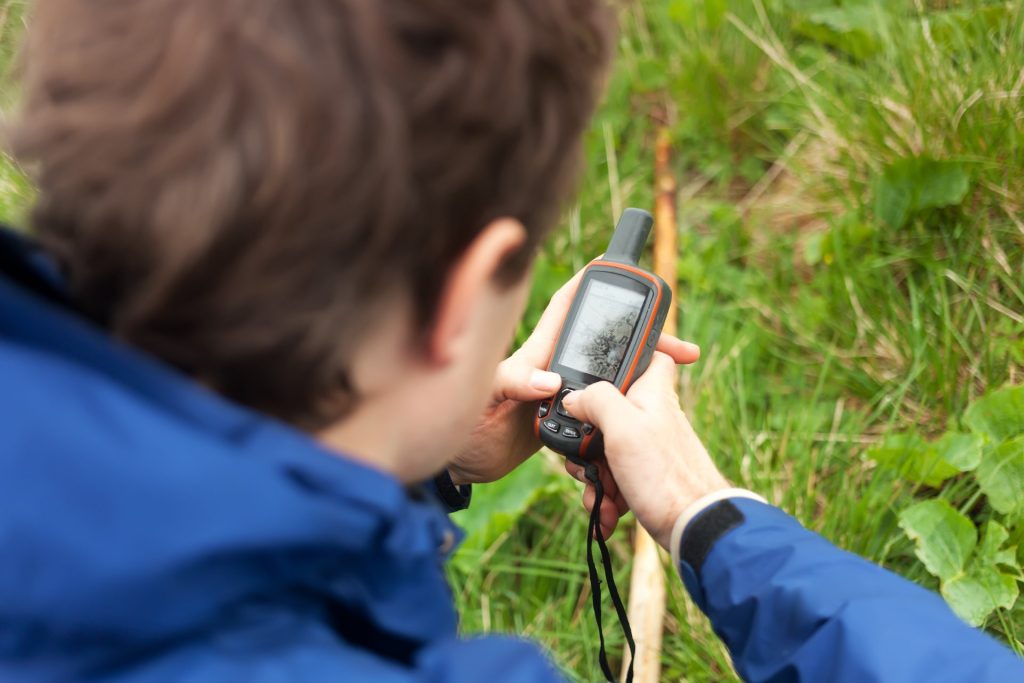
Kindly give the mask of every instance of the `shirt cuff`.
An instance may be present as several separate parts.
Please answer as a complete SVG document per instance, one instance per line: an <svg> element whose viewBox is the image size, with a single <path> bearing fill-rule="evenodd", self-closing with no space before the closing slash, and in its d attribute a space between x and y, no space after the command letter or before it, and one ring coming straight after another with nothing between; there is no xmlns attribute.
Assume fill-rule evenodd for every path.
<svg viewBox="0 0 1024 683"><path fill-rule="evenodd" d="M687 507L677 519L673 527L669 548L672 556L673 565L678 568L681 562L681 542L683 534L690 522L702 512L711 506L721 501L736 498L742 498L754 500L763 503L768 503L762 496L748 490L739 488L730 488L713 492L702 497Z"/></svg>

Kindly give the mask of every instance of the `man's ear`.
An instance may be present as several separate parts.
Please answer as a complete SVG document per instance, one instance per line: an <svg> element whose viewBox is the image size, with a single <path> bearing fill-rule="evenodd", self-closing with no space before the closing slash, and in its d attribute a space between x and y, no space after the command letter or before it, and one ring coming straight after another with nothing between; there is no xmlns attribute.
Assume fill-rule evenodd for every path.
<svg viewBox="0 0 1024 683"><path fill-rule="evenodd" d="M506 260L522 247L527 238L527 232L520 221L509 218L500 218L487 225L473 241L450 271L435 314L433 326L428 339L428 358L432 363L447 364L461 353L463 344L467 342L467 330L479 306L493 305L496 289L495 279Z"/></svg>

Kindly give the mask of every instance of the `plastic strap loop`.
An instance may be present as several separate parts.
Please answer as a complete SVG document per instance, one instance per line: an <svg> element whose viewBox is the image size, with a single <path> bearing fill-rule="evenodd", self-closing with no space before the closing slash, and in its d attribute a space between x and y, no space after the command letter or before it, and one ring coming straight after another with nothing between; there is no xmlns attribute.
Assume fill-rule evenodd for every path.
<svg viewBox="0 0 1024 683"><path fill-rule="evenodd" d="M595 499L588 526L587 561L592 592L593 609L598 628L600 645L599 660L602 671L608 683L615 683L615 679L607 659L602 620L601 601L601 582L594 559L593 542L596 538L600 550L602 563L610 597L614 606L630 651L630 660L625 679L626 683L632 683L635 657L635 644L625 607L620 596L615 582L610 554L600 526L600 508L605 494L598 463L569 456L570 461L584 468L585 477L595 488Z"/></svg>

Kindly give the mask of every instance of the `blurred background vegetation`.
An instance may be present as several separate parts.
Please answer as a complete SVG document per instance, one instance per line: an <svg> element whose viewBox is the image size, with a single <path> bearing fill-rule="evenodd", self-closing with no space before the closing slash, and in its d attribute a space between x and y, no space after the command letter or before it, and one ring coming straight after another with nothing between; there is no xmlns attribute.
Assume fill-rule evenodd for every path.
<svg viewBox="0 0 1024 683"><path fill-rule="evenodd" d="M678 185L680 335L703 346L702 362L683 372L682 402L713 455L736 484L759 491L832 541L941 592L965 619L988 629L1020 652L1024 631L1024 601L1017 600L1024 546L1024 405L1024 353L1024 0L620 0L619 58L602 108L587 137L587 169L579 198L540 258L523 338L556 288L605 246L621 209L654 205L653 152L657 130L669 130ZM477 488L472 509L458 515L469 536L449 570L466 632L509 632L540 640L569 675L583 682L595 678L597 642L584 563L586 522L577 487L552 454L541 454L501 483ZM678 582L670 578L663 662L665 680L734 681L726 652ZM0 163L0 219L23 225L32 190L22 174L6 159ZM0 64L7 72L24 21L26 1L0 0ZM629 524L613 540L620 586L628 584L631 556ZM9 110L17 91L8 79L0 104ZM612 652L622 651L618 631L609 627Z"/></svg>

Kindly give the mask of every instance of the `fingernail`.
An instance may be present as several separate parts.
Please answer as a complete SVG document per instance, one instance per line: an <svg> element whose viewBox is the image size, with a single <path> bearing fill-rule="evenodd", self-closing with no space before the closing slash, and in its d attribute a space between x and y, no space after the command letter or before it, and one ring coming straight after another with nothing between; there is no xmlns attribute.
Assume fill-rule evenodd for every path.
<svg viewBox="0 0 1024 683"><path fill-rule="evenodd" d="M576 403L578 399L576 390L566 394L562 400L562 403L567 409Z"/></svg>
<svg viewBox="0 0 1024 683"><path fill-rule="evenodd" d="M538 391L555 392L561 387L561 377L556 373L549 372L536 369L532 371L530 379L530 386Z"/></svg>

